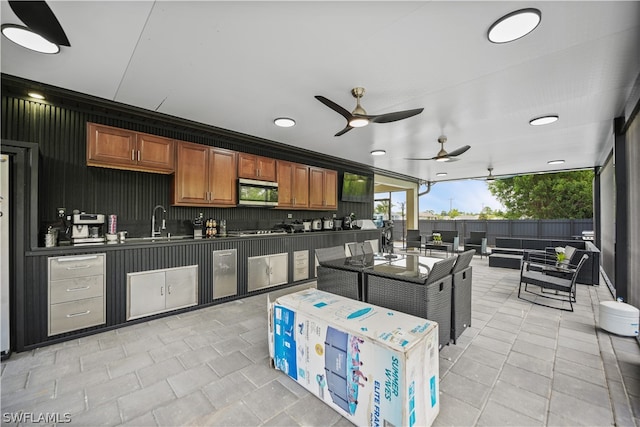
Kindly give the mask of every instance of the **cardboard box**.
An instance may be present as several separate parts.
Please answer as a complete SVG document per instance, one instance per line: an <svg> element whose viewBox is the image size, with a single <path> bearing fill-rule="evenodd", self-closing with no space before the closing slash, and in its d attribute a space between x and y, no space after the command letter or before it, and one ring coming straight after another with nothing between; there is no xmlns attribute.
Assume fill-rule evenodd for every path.
<svg viewBox="0 0 640 427"><path fill-rule="evenodd" d="M430 426L439 412L438 326L435 322L321 291L313 288L279 297L273 302L269 301L269 347L272 365L287 374L354 424L361 426Z"/></svg>

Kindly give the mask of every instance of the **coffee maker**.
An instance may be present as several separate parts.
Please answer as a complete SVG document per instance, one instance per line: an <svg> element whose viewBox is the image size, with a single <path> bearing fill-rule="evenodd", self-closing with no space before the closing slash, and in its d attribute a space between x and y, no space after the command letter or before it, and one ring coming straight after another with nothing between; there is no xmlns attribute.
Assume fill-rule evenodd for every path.
<svg viewBox="0 0 640 427"><path fill-rule="evenodd" d="M74 245L90 245L101 244L105 242L104 230L105 222L105 214L94 214L80 213L75 210L72 219L73 226L72 224L71 238Z"/></svg>

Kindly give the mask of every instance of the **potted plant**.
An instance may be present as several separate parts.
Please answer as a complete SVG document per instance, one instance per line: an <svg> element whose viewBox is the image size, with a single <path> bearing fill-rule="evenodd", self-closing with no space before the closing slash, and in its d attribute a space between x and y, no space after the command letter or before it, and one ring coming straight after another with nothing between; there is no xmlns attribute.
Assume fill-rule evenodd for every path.
<svg viewBox="0 0 640 427"><path fill-rule="evenodd" d="M440 233L433 233L432 236L432 240L434 245L441 245L442 243L442 238Z"/></svg>

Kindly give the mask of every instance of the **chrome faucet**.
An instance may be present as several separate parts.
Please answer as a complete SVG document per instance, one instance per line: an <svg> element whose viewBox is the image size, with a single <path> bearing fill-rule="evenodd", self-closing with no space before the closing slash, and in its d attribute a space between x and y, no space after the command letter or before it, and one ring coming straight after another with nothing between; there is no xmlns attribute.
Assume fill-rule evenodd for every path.
<svg viewBox="0 0 640 427"><path fill-rule="evenodd" d="M166 228L166 223L165 218L166 210L162 205L158 205L156 206L155 206L152 212L151 227L151 235L152 239L154 237L161 236L161 230L165 230ZM158 208L162 209L162 219L161 226L156 232L156 211Z"/></svg>

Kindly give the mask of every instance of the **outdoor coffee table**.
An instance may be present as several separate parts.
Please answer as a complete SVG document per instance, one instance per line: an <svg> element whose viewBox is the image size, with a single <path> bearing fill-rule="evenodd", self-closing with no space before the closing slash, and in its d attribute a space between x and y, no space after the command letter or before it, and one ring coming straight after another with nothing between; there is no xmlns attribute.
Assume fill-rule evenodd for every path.
<svg viewBox="0 0 640 427"><path fill-rule="evenodd" d="M424 246L425 252L425 256L426 254L426 250L429 249L429 255L431 255L431 251L434 250L445 251L446 257L448 257L449 256L450 244L444 242L438 243L437 244L433 241L427 241Z"/></svg>

